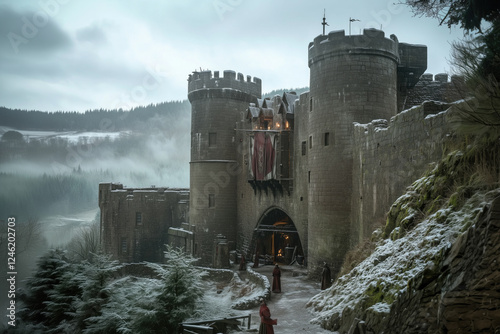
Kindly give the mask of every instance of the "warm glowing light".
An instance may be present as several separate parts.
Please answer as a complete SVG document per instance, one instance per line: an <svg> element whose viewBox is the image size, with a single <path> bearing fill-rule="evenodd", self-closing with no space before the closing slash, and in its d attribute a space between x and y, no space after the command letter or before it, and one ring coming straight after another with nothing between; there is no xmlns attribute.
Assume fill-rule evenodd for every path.
<svg viewBox="0 0 500 334"><path fill-rule="evenodd" d="M278 128L280 128L280 125L277 121L276 126Z"/></svg>
<svg viewBox="0 0 500 334"><path fill-rule="evenodd" d="M285 124L286 129L288 129L289 128L289 124L287 120Z"/></svg>

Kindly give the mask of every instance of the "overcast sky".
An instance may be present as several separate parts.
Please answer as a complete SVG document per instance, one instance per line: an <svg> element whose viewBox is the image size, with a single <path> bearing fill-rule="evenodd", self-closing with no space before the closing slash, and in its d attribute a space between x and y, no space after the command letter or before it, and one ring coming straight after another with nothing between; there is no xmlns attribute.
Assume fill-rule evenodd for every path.
<svg viewBox="0 0 500 334"><path fill-rule="evenodd" d="M315 0L51 0L0 0L0 106L49 111L82 111L99 108L130 108L134 106L173 100L182 100L187 98L187 77L193 70L206 69L222 71L231 70L262 79L264 93L276 89L309 86L309 70L307 64L307 45L322 32L321 20L326 9L327 31L344 30L349 34L349 17L360 19L351 24L352 34L359 34L363 28L382 28L387 37L394 33L400 42L428 45L428 73L450 72L449 59L450 42L463 36L462 30L439 26L435 19L414 17L408 6L392 4L399 0L353 0L349 1Z"/></svg>

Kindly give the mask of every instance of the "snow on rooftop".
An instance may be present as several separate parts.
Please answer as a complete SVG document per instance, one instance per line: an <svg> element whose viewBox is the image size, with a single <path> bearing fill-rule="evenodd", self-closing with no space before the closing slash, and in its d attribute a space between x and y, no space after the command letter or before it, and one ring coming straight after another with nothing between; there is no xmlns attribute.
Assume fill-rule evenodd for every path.
<svg viewBox="0 0 500 334"><path fill-rule="evenodd" d="M424 118L427 119L433 118L435 117L446 114L448 111L449 110L445 110L438 113L434 114L429 114Z"/></svg>
<svg viewBox="0 0 500 334"><path fill-rule="evenodd" d="M176 231L184 233L191 234L192 236L193 232L191 231L189 231L182 228L179 228L169 227L169 230Z"/></svg>

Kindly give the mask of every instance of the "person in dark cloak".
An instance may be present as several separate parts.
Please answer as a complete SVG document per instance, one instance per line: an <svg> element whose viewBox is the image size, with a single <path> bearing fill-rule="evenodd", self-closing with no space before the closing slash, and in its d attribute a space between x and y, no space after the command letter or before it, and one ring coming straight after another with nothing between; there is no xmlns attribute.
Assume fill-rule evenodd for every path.
<svg viewBox="0 0 500 334"><path fill-rule="evenodd" d="M258 250L257 249L255 256L254 265L253 263L253 268L258 268L259 266L259 259L260 255Z"/></svg>
<svg viewBox="0 0 500 334"><path fill-rule="evenodd" d="M279 264L276 264L273 270L272 276L273 274L272 292L276 293L280 293L281 291L281 271L278 265Z"/></svg>
<svg viewBox="0 0 500 334"><path fill-rule="evenodd" d="M325 261L324 264L321 277L321 290L323 290L328 289L331 285L331 271L329 267Z"/></svg>
<svg viewBox="0 0 500 334"><path fill-rule="evenodd" d="M242 252L241 256L239 268L240 271L245 271L246 269L245 253L244 255Z"/></svg>
<svg viewBox="0 0 500 334"><path fill-rule="evenodd" d="M261 319L261 321L258 334L274 334L274 332L273 325L277 325L277 319L271 319L271 316L270 311L264 299L261 299L261 304L259 312L259 315Z"/></svg>

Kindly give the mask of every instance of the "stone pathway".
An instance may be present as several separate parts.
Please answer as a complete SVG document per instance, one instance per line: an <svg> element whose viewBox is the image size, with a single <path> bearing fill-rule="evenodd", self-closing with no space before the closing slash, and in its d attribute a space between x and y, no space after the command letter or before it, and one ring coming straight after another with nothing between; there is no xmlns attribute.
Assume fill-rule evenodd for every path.
<svg viewBox="0 0 500 334"><path fill-rule="evenodd" d="M291 334L296 333L308 333L313 334L328 333L332 334L333 332L323 329L319 325L309 323L313 316L305 306L312 296L320 292L320 282L315 282L307 279L306 271L297 266L280 266L282 274L281 279L282 289L282 293L271 293L271 300L267 302L271 313L271 317L278 320L278 325L273 327L276 334L283 333ZM260 324L259 311L259 306L247 311L252 314L251 328L256 332ZM266 276L272 284L272 275L273 265L268 265L251 269Z"/></svg>

